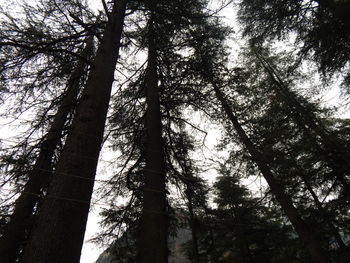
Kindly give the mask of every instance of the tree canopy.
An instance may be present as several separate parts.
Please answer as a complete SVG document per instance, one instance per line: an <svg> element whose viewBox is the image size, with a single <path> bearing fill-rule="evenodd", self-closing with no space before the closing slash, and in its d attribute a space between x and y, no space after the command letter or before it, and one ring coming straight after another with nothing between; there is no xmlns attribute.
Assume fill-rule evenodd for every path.
<svg viewBox="0 0 350 263"><path fill-rule="evenodd" d="M97 204L91 197L98 194L100 210L101 227L93 241L106 247L110 262L162 263L175 260L179 255L189 262L201 263L210 262L315 262L320 263L347 262L349 258L350 143L348 119L339 117L338 108L328 108L321 95L326 90L333 90L337 84L348 90L349 70L349 2L328 0L311 1L257 0L226 1L188 0L125 0L101 1L100 10L83 0L41 0L36 2L24 1L0 6L0 90L1 116L17 126L13 136L5 134L1 137L0 162L0 257L5 262L79 262L89 210ZM100 152L109 151L110 161L100 160ZM218 139L215 143L207 139L213 132ZM232 10L232 16L222 17L224 10ZM240 45L233 46L231 39L240 39ZM108 172L99 174L97 164ZM180 242L177 237L185 234L189 236ZM227 19L237 22L227 24Z"/></svg>

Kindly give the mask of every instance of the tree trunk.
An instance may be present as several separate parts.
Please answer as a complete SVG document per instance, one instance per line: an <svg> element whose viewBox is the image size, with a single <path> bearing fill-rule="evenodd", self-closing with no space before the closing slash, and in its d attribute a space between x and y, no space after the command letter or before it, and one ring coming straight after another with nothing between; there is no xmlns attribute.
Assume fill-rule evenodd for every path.
<svg viewBox="0 0 350 263"><path fill-rule="evenodd" d="M326 216L327 212L320 201L319 201L318 197L314 191L310 183L306 180L304 176L301 176L303 182L310 193L314 201L319 212L320 213ZM333 224L330 220L326 220L325 223L329 228L334 238L338 245L341 249L346 249L346 245L342 239L337 228Z"/></svg>
<svg viewBox="0 0 350 263"><path fill-rule="evenodd" d="M327 211L324 207L322 203L320 201L317 195L313 189L312 186L309 181L306 177L304 173L303 175L302 169L297 163L295 160L298 159L292 153L288 153L289 156L293 166L297 169L298 173L298 175L301 179L309 193L310 193L319 213L324 215L324 224L328 227L332 234L339 247L343 249L344 250L346 249L346 245L342 239L337 228L336 227L333 223L333 219L326 219ZM322 227L323 229L323 227L320 223L320 225L316 227ZM273 149L269 149L270 152L273 152Z"/></svg>
<svg viewBox="0 0 350 263"><path fill-rule="evenodd" d="M217 250L217 247L214 233L212 223L210 218L207 223L208 231L209 232L210 244L207 250L207 253L212 256L210 256L210 260L211 260L214 262L219 262L219 259L220 255ZM205 208L205 215L208 219L209 217L209 213L207 208Z"/></svg>
<svg viewBox="0 0 350 263"><path fill-rule="evenodd" d="M120 0L115 3L101 43L98 49L84 90L73 121L72 126L61 154L47 194L41 207L23 256L23 262L28 263L63 263L75 263L79 262L90 204L99 154L102 142L111 89L114 78L115 65L117 61L126 8L126 0Z"/></svg>
<svg viewBox="0 0 350 263"><path fill-rule="evenodd" d="M313 142L322 155L324 155L329 165L335 173L336 178L342 183L346 195L350 198L350 187L345 175L350 173L350 165L348 161L350 158L350 154L343 146L337 137L332 136L314 114L303 107L303 106L297 99L294 94L290 92L288 88L270 64L270 63L263 58L253 46L253 51L257 58L276 85L274 89L279 96L281 96L286 105L291 109L292 116L297 123L300 123L303 130L309 133ZM307 129L311 129L315 134L310 134ZM318 136L321 140L321 146L319 143Z"/></svg>
<svg viewBox="0 0 350 263"><path fill-rule="evenodd" d="M311 257L315 263L328 263L330 262L320 243L312 234L308 226L301 217L297 210L294 206L290 197L285 192L282 186L275 177L266 163L262 154L258 151L241 126L233 112L216 83L212 79L211 83L214 87L215 93L229 119L230 120L240 139L247 149L253 159L257 165L268 184L272 192L281 206L283 210L291 222L297 233L309 252Z"/></svg>
<svg viewBox="0 0 350 263"><path fill-rule="evenodd" d="M6 226L3 234L0 240L0 248L1 262L6 263L14 263L19 256L21 248L24 244L30 229L32 217L35 211L35 207L42 198L42 192L49 184L52 172L52 160L57 147L61 140L63 130L69 113L73 110L80 88L80 82L81 78L85 73L87 67L85 61L79 61L67 84L67 93L62 100L48 132L42 144L36 161L31 172L28 174L28 181L22 191L15 204L14 210L10 218L10 222ZM82 57L88 58L92 50L93 38L87 40L87 44L81 54Z"/></svg>
<svg viewBox="0 0 350 263"><path fill-rule="evenodd" d="M165 168L165 162L163 145L160 106L158 88L157 65L157 55L153 15L149 20L148 37L148 61L145 84L146 88L146 101L147 105L146 118L146 130L147 134L146 151L146 166L144 170L145 179L143 191L143 206L140 241L140 262L145 263L168 263L167 234L168 218L166 213ZM154 11L154 8L149 9Z"/></svg>
<svg viewBox="0 0 350 263"><path fill-rule="evenodd" d="M193 249L193 262L196 263L200 263L199 248L198 244L197 229L195 222L195 217L193 209L192 200L192 196L193 192L187 191L186 196L187 196L189 213L190 217L189 219L189 223L191 230L192 239Z"/></svg>

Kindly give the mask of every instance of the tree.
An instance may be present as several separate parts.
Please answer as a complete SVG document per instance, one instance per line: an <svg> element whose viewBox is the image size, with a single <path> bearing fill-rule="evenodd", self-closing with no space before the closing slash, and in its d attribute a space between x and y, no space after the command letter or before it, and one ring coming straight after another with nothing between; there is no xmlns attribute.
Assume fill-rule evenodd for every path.
<svg viewBox="0 0 350 263"><path fill-rule="evenodd" d="M51 177L53 157L61 140L67 119L68 115L75 106L82 81L81 80L86 71L86 65L84 61L79 61L67 85L67 91L65 96L62 100L46 137L41 145L41 149L34 165L33 169L28 176L28 180L20 195L16 201L14 210L0 240L0 252L4 262L14 262L17 257L25 239L30 231L31 220L33 215L38 208L34 209L39 203L49 183ZM92 50L92 38L90 37L81 55L87 59Z"/></svg>
<svg viewBox="0 0 350 263"><path fill-rule="evenodd" d="M0 249L4 262L14 262L22 250L30 231L33 218L38 210L42 199L46 192L59 148L70 122L70 118L74 111L80 89L84 82L88 64L93 52L93 39L84 29L79 33L79 25L72 34L72 23L67 27L67 22L60 5L56 2L49 7L46 2L41 2L36 5L23 4L22 8L25 16L21 19L2 13L5 17L2 23L1 45L3 52L1 58L2 66L1 70L2 84L6 88L2 90L2 95L8 99L13 99L17 102L13 107L5 109L8 115L20 115L32 110L37 111L35 120L27 120L32 123L25 135L21 138L22 142L12 148L10 153L5 151L1 157L7 161L5 174L10 178L1 184L17 185L23 181L24 185L18 198L14 205L2 232ZM89 20L88 16L89 10L76 3L65 6L69 8L72 16L80 11L82 18ZM30 140L40 135L41 130L44 134L33 146ZM41 26L46 20L50 20L44 31ZM24 158L26 167L19 160ZM67 79L67 85L60 84ZM61 31L57 30L57 24ZM55 113L53 117L49 114Z"/></svg>
<svg viewBox="0 0 350 263"><path fill-rule="evenodd" d="M324 74L331 73L344 69L345 81L346 83L348 78L349 48L349 22L345 15L349 10L350 6L347 1L320 0L298 1L267 1L263 0L259 1L248 1L240 1L240 7L239 16L244 28L245 34L260 42L269 39L286 39L291 32L296 33L297 37L295 42L303 44L301 51L302 54L311 54L318 63L320 69Z"/></svg>
<svg viewBox="0 0 350 263"><path fill-rule="evenodd" d="M263 198L253 198L247 189L243 186L239 184L239 175L230 173L229 169L230 165L227 164L221 168L220 175L214 185L215 193L215 202L218 207L212 211L216 216L214 220L215 225L214 230L217 241L217 248L221 253L221 262L232 262L232 260L239 262L279 262L283 261L290 262L306 262L306 259L298 241L295 237L292 229L290 225L283 223L284 219L278 212L278 208L268 204L266 196Z"/></svg>
<svg viewBox="0 0 350 263"><path fill-rule="evenodd" d="M285 192L284 188L275 177L264 160L263 156L255 147L241 126L228 105L218 87L214 85L215 92L224 109L242 142L248 150L254 160L261 171L271 190L275 195L277 200L293 225L300 238L308 249L311 256L315 262L329 262L328 258L322 248L320 243L313 235L310 231L308 226L301 217L294 205L291 199Z"/></svg>
<svg viewBox="0 0 350 263"><path fill-rule="evenodd" d="M114 115L118 121L116 130L124 135L116 145L120 148L123 153L128 154L123 168L130 167L126 175L128 188L137 193L142 183L144 191L140 197L143 203L143 215L141 219L140 241L139 245L140 261L164 262L168 257L166 242L168 234L168 212L166 208L169 204L166 198L166 180L170 180L171 175L165 176L166 172L171 174L175 170L178 163L174 142L177 135L174 130L178 129L187 122L181 118L183 105L190 103L184 94L192 89L187 88L187 83L192 81L191 76L186 70L187 56L180 54L181 50L191 45L191 41L185 39L192 26L200 26L201 21L206 15L202 14L206 1L180 1L170 4L164 1L148 2L143 7L150 13L141 13L137 20L145 21L145 28L138 28L137 34L133 32L125 32L129 36L135 36L136 41L140 41L139 47L147 48L147 66L145 70L138 70L139 77L130 85L130 89L123 91L120 96L125 101ZM121 119L119 113L124 115ZM150 243L150 239L156 242ZM130 166L130 162L135 163ZM145 16L145 20L141 20ZM133 116L129 116L131 112Z"/></svg>
<svg viewBox="0 0 350 263"><path fill-rule="evenodd" d="M147 106L145 118L146 139L145 152L145 161L143 195L143 207L140 237L140 262L149 263L153 262L156 263L167 262L168 258L167 243L167 226L166 203L165 180L165 164L162 135L160 106L158 89L157 57L156 35L156 20L152 10L157 10L157 2L151 0L148 4L151 13L148 22L148 30L147 34L148 44L148 60L145 79L145 84L146 102Z"/></svg>
<svg viewBox="0 0 350 263"><path fill-rule="evenodd" d="M95 171L102 141L105 122L114 75L115 66L118 56L126 6L126 1L117 1L113 6L101 44L97 51L93 64L93 68L90 73L79 104L63 149L56 167L48 192L42 205L27 245L23 254L23 262L61 262L63 254L66 262L75 262L79 260L94 182ZM45 242L50 238L51 243ZM66 176L68 173L71 177Z"/></svg>
<svg viewBox="0 0 350 263"><path fill-rule="evenodd" d="M271 204L277 200L315 262L328 262L329 242L336 238L341 246L341 232L348 221L340 214L347 209L345 194L339 183L329 186L335 179L342 180L346 190L348 166L342 156L349 146L339 147L348 141L344 135L346 128L333 133L338 125L330 125L318 116L318 109L290 90L290 80L279 74L279 64L256 52L256 58L262 67L256 68L260 75L249 72L248 67L227 69L228 55L224 42L231 30L220 25L220 19L208 10L206 0L168 1L160 0L138 1L117 0L103 4L108 22L95 17L91 23L81 17L79 12L72 13L56 0L54 11L48 8L44 21L32 23L35 37L30 37L30 41L15 41L0 32L0 40L5 56L1 57L0 63L5 63L4 76L11 76L11 69L19 65L21 60L35 57L38 50L53 56L52 61L59 61L60 54L66 54L69 62L81 58L75 45L88 35L94 35L99 41L99 47L90 68L90 73L82 91L80 100L57 163L53 165L53 176L41 205L35 208L35 221L23 254L23 262L61 262L63 256L67 262L78 262L95 178L96 167L105 129L108 106L112 104L109 131L112 148L120 153L116 173L104 187L103 193L112 206L103 212L107 229L99 239L116 237L122 244L115 242L117 252L127 262L168 262L167 239L177 226L172 217L177 208L187 215L192 237L189 254L194 262L224 262L230 260L249 262L281 260L265 250L276 250L277 244L261 242L261 238L251 237L250 233L268 228L278 232L284 219L270 206L259 206L256 199L248 197L247 191L231 176L223 176L216 185L218 209L208 207L206 185L199 177L200 170L190 157L196 148L195 132L206 133L192 123L190 115L195 111L201 112L223 127L227 134L223 143L234 144L231 150L236 156L235 162L242 161L248 167L245 172L264 176L272 192ZM50 41L42 25L56 11L68 19L63 35ZM146 56L145 62L130 63L126 60L115 69L121 46L126 56L139 52ZM120 78L111 102L111 89L115 73L121 68L126 82ZM345 21L332 5L318 14L331 19L336 16ZM284 236L281 240L293 245L294 251L301 251L295 243L293 233L286 227L291 236ZM122 206L116 207L119 195L128 198ZM316 234L312 233L310 221L315 225L322 225ZM252 228L244 223L258 223L262 228ZM283 10L288 10L305 2L298 1ZM336 196L333 200L321 201L324 196ZM178 196L168 195L174 188L178 189ZM275 224L263 223L273 218L279 222ZM257 36L252 43L257 44L264 37ZM135 251L120 251L124 248L137 247ZM219 238L225 231L229 231L228 238ZM343 69L345 64L341 62L336 68ZM226 219L220 227L220 216ZM12 57L11 50L20 51ZM333 134L339 134L334 144ZM288 254L284 251L281 258Z"/></svg>
<svg viewBox="0 0 350 263"><path fill-rule="evenodd" d="M333 133L329 132L320 119L315 114L312 109L312 105L307 105L307 102L300 102L301 99L294 93L290 91L287 84L285 84L271 63L265 58L253 47L253 52L274 83L272 86L277 94L282 98L283 102L289 109L292 113L294 119L302 128L308 132L314 143L320 150L320 154L324 155L326 160L334 171L335 175L344 188L345 195L349 195L349 185L345 176L349 173L347 161L349 153L347 151L346 147L342 146L343 142ZM317 142L321 139L321 143Z"/></svg>
<svg viewBox="0 0 350 263"><path fill-rule="evenodd" d="M242 127L234 113L229 103L226 99L220 88L220 86L224 80L220 78L225 71L221 72L223 62L222 55L226 53L220 42L220 37L215 44L218 45L213 45L211 40L205 42L198 46L197 53L199 57L200 64L197 64L198 71L204 80L212 86L214 94L221 105L223 110L241 142L245 147L258 167L281 206L301 239L307 248L314 261L319 262L329 262L328 257L324 251L320 242L313 235L310 231L308 226L304 221L292 201L292 200L285 191L283 184L281 184L270 169L268 163L261 152L257 148L248 136ZM215 25L210 28L217 28L217 26Z"/></svg>
<svg viewBox="0 0 350 263"><path fill-rule="evenodd" d="M249 119L250 125L249 129L250 136L257 146L263 153L271 168L286 187L289 194L294 197L300 211L314 225L318 225L317 230L326 247L335 242L339 248L331 251L340 254L347 251L346 245L342 239L345 227L338 224L337 213L326 200L330 198L338 200L339 207L348 206L346 200L346 164L339 164L347 157L348 141L337 131L336 122L330 121L330 111L321 107L317 102L311 102L309 97L298 93L298 87L295 83L308 77L295 71L287 62L293 61L289 56L284 58L276 54L267 56L266 49L258 51L254 50L246 56L246 71L255 72L246 78L246 84L250 83L250 88L242 92L248 97L254 97L257 89L263 96L259 95L263 102L261 106L262 110ZM273 65L279 65L279 69L272 69ZM255 98L251 104L259 104ZM298 81L297 75L301 75ZM247 104L245 107L250 108Z"/></svg>

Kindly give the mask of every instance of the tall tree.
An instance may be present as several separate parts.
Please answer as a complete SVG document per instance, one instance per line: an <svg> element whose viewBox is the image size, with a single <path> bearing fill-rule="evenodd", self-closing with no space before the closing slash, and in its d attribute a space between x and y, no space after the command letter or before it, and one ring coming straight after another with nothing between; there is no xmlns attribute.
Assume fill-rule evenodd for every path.
<svg viewBox="0 0 350 263"><path fill-rule="evenodd" d="M273 1L260 0L258 1L244 0L240 2L239 18L243 25L245 34L251 37L256 41L262 41L272 39L289 39L289 33L297 33L296 43L302 43L301 54L311 54L319 64L319 67L322 72L331 74L335 72L343 70L345 78L345 83L348 84L349 76L348 64L350 59L349 38L349 22L345 14L349 12L350 8L348 1L319 0L297 1L292 2L283 0Z"/></svg>
<svg viewBox="0 0 350 263"><path fill-rule="evenodd" d="M297 95L291 91L286 83L282 79L272 64L268 59L264 58L262 50L258 51L256 47L252 47L254 53L257 58L275 85L272 85L275 91L282 99L284 104L289 108L292 113L292 117L304 130L308 130L308 132L315 145L320 149L320 154L324 155L326 160L334 171L336 177L343 186L345 194L349 196L350 192L349 184L347 178L349 172L349 166L347 161L349 156L349 154L346 148L339 139L336 134L330 132L307 104L303 105ZM317 142L321 139L321 143Z"/></svg>
<svg viewBox="0 0 350 263"><path fill-rule="evenodd" d="M140 184L144 184L142 197L143 207L143 213L140 234L139 255L139 261L158 261L162 262L168 258L167 245L169 206L167 210L166 188L165 181L170 179L176 163L175 156L177 151L174 143L176 135L175 130L186 122L182 117L182 107L191 101L184 94L190 90L187 82L192 82L191 76L186 70L187 54L183 55L180 51L191 45L191 41L198 41L198 39L187 39L192 26L201 26L201 20L205 15L203 11L206 1L175 1L170 4L165 1L145 2L144 12L138 18L138 22L145 16L145 28L139 28L137 34L126 32L127 36L134 36L142 48L147 47L147 66L145 71L139 69L139 77L129 85L132 89L125 90L120 96L125 102L114 116L119 120L121 114L130 120L117 127L124 134L116 146L120 147L123 153L128 154L125 162L134 162L126 175L127 187L136 192ZM150 238L156 242L149 243ZM130 144L130 150L126 151Z"/></svg>
<svg viewBox="0 0 350 263"><path fill-rule="evenodd" d="M72 75L67 84L67 89L66 94L62 100L45 139L42 144L36 161L31 172L28 176L28 180L20 195L16 201L13 213L10 218L10 222L7 224L3 234L0 239L0 252L3 262L14 262L18 256L21 248L30 230L31 221L36 209L35 208L40 200L49 183L51 177L53 157L58 145L61 141L62 136L67 120L69 114L77 103L77 99L82 83L82 78L86 71L86 65L85 61L78 61L76 68L72 73ZM92 52L93 42L91 36L87 41L86 46L80 55L87 60Z"/></svg>
<svg viewBox="0 0 350 263"><path fill-rule="evenodd" d="M146 137L145 154L145 161L143 195L143 207L140 237L140 262L147 263L165 263L168 261L167 238L167 230L168 220L166 212L165 164L163 144L158 82L157 63L157 42L155 27L156 23L153 9L157 11L157 1L150 0L148 4L151 13L148 23L148 30L147 34L148 46L148 63L146 71L145 82L146 102L147 106L145 120Z"/></svg>
<svg viewBox="0 0 350 263"><path fill-rule="evenodd" d="M306 77L299 73L289 64L292 60L290 56L284 57L276 54L268 56L265 49L260 49L260 53L255 50L246 57L247 71L252 72L246 79L247 89L240 94L247 93L243 96L254 97L253 93L260 93L251 103L256 104L263 102L258 111L248 120L251 124L247 127L252 139L263 153L270 166L286 187L289 194L293 196L302 214L311 220L313 225L318 224L317 230L327 246L335 241L341 249L331 250L331 254L345 252L347 248L341 237L346 225L337 223L338 213L327 200L331 197L339 203L338 208L347 207L346 186L347 186L346 169L347 165L345 161L347 154L349 142L338 130L336 122L331 121L330 111L311 101L308 96L298 93L299 86L304 88L306 84L296 84ZM239 102L247 108L252 106ZM278 69L272 67L278 65ZM236 89L235 94L239 94Z"/></svg>
<svg viewBox="0 0 350 263"><path fill-rule="evenodd" d="M248 136L242 127L234 113L234 112L220 88L220 84L224 78L219 78L223 74L221 66L226 61L223 57L226 52L222 44L224 39L223 35L217 37L217 39L213 40L204 41L196 47L196 53L199 58L200 63L196 67L204 80L208 82L212 86L214 93L222 108L238 137L249 153L263 175L279 203L294 227L296 231L308 250L311 256L315 262L329 262L328 256L323 249L320 241L314 237L307 224L303 219L294 205L291 198L286 192L283 185L279 181L271 170L267 161ZM217 24L208 26L213 31L219 31Z"/></svg>
<svg viewBox="0 0 350 263"><path fill-rule="evenodd" d="M80 255L94 182L97 163L102 141L106 117L113 80L115 67L118 57L127 1L120 1L114 1L113 10L108 14L109 19L100 45L98 49L84 90L63 149L58 162L47 194L40 209L39 213L23 255L23 262L61 262L63 257L66 262L79 262ZM51 240L48 244L47 240Z"/></svg>
<svg viewBox="0 0 350 263"><path fill-rule="evenodd" d="M330 262L319 241L314 236L294 205L291 198L286 194L283 186L275 177L265 160L263 156L256 148L239 123L231 108L218 87L215 82L212 82L215 93L223 108L231 122L239 137L256 163L274 195L291 222L299 236L309 251L311 256L315 262Z"/></svg>

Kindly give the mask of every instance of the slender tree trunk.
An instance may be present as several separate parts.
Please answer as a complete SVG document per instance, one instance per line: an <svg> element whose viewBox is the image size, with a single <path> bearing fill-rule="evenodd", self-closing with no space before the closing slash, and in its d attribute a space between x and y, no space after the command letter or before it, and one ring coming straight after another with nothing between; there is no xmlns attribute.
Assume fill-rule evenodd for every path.
<svg viewBox="0 0 350 263"><path fill-rule="evenodd" d="M309 182L302 176L302 180L310 193L315 203L318 210L321 214L326 215L327 213L326 209L324 208L322 204L319 200L317 196ZM346 249L346 246L340 235L338 230L333 224L330 220L326 220L325 224L328 226L331 232L339 247L343 249Z"/></svg>
<svg viewBox="0 0 350 263"><path fill-rule="evenodd" d="M145 263L164 263L168 262L167 234L168 218L166 212L165 169L165 162L162 135L162 131L160 107L158 86L157 67L157 56L153 17L152 14L149 21L148 36L148 63L145 82L146 90L146 101L147 105L146 120L146 130L147 134L146 151L146 166L144 170L145 178L145 182L143 190L143 206L141 230L140 243L140 262ZM154 8L149 9L154 11Z"/></svg>
<svg viewBox="0 0 350 263"><path fill-rule="evenodd" d="M207 223L207 225L209 233L210 243L210 247L206 250L210 253L207 254L211 254L211 255L210 259L214 262L219 262L219 254L217 250L215 236L213 229L213 227L211 223L211 221L210 219ZM209 213L207 208L205 208L205 214L207 218L208 218Z"/></svg>
<svg viewBox="0 0 350 263"><path fill-rule="evenodd" d="M302 170L296 162L296 158L293 153L289 153L290 159L293 165L297 170L298 172L298 176L299 176L306 187L306 188L311 195L314 202L320 214L322 214L326 216L327 212L323 205L319 200L318 196L317 195L313 189L312 186L309 181L303 173ZM333 220L325 217L324 220L324 224L329 228L331 233L336 241L339 247L346 250L346 246L340 235L338 230L334 224L332 222ZM274 150L270 149L268 150L271 152ZM319 227L324 227L320 225Z"/></svg>
<svg viewBox="0 0 350 263"><path fill-rule="evenodd" d="M350 196L350 187L345 175L350 174L350 166L349 162L350 156L349 152L345 149L337 137L332 136L314 114L306 109L297 99L294 94L290 92L288 88L267 60L259 54L257 50L253 46L253 51L257 58L271 78L275 84L274 89L278 95L282 97L283 100L290 109L293 117L298 124L299 122L304 131L308 132L310 128L315 134L310 136L320 153L324 155L329 165L334 171L337 178L343 185L345 192L348 197ZM321 147L319 144L319 140L317 136L321 139Z"/></svg>
<svg viewBox="0 0 350 263"><path fill-rule="evenodd" d="M195 216L193 210L192 200L191 193L187 192L189 193L186 193L188 201L188 206L190 218L189 219L189 223L191 230L192 239L193 247L193 252L194 256L193 261L195 263L200 263L199 250L197 232L197 230L195 222Z"/></svg>
<svg viewBox="0 0 350 263"><path fill-rule="evenodd" d="M283 210L291 222L297 233L309 252L311 257L315 263L329 263L329 260L319 241L314 237L305 221L301 217L297 210L294 206L290 197L285 192L282 186L275 177L266 163L262 154L256 148L239 123L231 108L230 107L219 88L214 81L211 81L215 91L215 93L229 119L230 120L240 139L245 146L266 180L272 192L281 206Z"/></svg>
<svg viewBox="0 0 350 263"><path fill-rule="evenodd" d="M98 49L84 90L73 121L71 130L67 137L66 142L62 151L47 194L41 207L37 219L34 223L33 229L23 255L23 263L42 263L75 263L79 262L90 204L99 154L101 146L114 75L115 67L117 61L126 8L126 0L120 0L115 3L101 43Z"/></svg>
<svg viewBox="0 0 350 263"><path fill-rule="evenodd" d="M302 173L302 170L296 162L296 158L293 153L289 153L289 157L290 156L293 163L293 166L297 168L298 170L299 176L306 187L306 188L311 195L314 202L320 214L324 215L324 222L330 230L330 231L334 238L340 248L344 250L347 249L346 245L343 240L337 228L333 223L334 219L328 219L327 215L327 211L319 199L308 179L306 178L305 174Z"/></svg>
<svg viewBox="0 0 350 263"><path fill-rule="evenodd" d="M31 172L28 176L28 181L22 191L15 204L14 210L10 218L10 222L6 225L4 233L0 240L0 248L1 262L6 263L14 263L19 256L21 248L24 244L30 228L32 217L35 211L35 207L42 198L42 191L47 188L52 174L52 160L57 147L61 140L62 134L68 115L73 109L76 103L78 94L80 89L80 81L87 68L85 61L79 61L67 84L67 93L62 100L48 132L42 144L36 161ZM93 42L92 36L87 42L86 46L82 52L81 57L88 58L92 50Z"/></svg>

